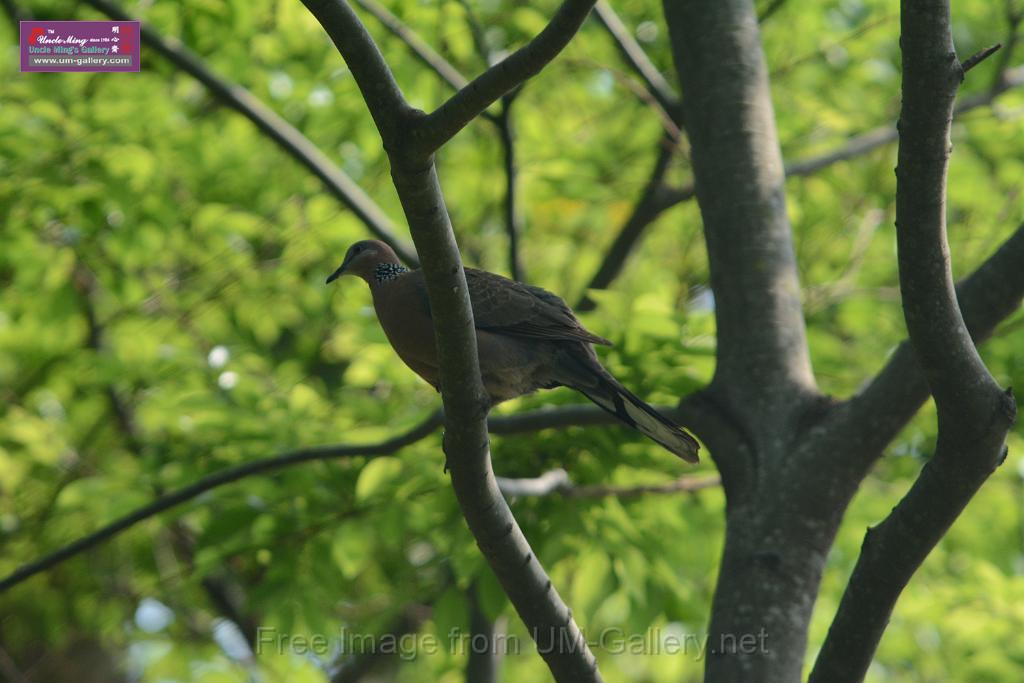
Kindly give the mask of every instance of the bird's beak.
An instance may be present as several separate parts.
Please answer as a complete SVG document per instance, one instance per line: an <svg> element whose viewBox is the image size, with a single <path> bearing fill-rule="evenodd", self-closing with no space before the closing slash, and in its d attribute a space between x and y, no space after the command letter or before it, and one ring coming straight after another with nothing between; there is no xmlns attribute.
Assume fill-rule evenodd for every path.
<svg viewBox="0 0 1024 683"><path fill-rule="evenodd" d="M327 278L325 284L329 284L343 275L347 264L343 264Z"/></svg>
<svg viewBox="0 0 1024 683"><path fill-rule="evenodd" d="M325 284L329 284L346 273L346 269L351 263L353 256L352 254L346 254L346 257L336 271L333 272L326 280Z"/></svg>

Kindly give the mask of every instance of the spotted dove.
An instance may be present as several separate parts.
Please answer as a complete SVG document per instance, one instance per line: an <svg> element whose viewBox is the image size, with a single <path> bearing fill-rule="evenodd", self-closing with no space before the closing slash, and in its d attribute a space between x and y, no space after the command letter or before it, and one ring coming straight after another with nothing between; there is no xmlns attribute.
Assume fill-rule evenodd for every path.
<svg viewBox="0 0 1024 683"><path fill-rule="evenodd" d="M492 273L466 267L465 272L473 309L482 381L493 405L541 389L567 386L581 392L594 403L688 462L697 462L698 443L693 437L626 389L599 362L591 344L612 345L609 341L586 330L561 298L541 288L516 282ZM397 354L414 372L439 389L439 371L432 322L423 271L404 268L391 247L380 241L368 240L352 244L339 268L326 279L328 284L343 275L357 275L369 284L379 322Z"/></svg>

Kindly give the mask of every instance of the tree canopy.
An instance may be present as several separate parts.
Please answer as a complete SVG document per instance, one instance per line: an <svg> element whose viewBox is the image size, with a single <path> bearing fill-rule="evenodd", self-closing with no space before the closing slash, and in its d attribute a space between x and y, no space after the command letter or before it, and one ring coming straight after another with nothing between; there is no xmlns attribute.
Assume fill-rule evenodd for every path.
<svg viewBox="0 0 1024 683"><path fill-rule="evenodd" d="M467 528L443 468L438 395L397 361L359 284L323 285L351 242L385 231L411 250L412 244L381 141L353 75L314 16L299 1L189 0L123 6L152 30L139 74L19 74L16 32L6 26L0 68L0 576L159 498L229 468L292 452L296 461L203 492L0 594L0 673L12 680L65 680L76 652L97 652L147 681L325 680L325 669L341 664L334 680L358 680L359 666L389 667L400 682L464 679L467 634L504 629L521 647L501 658L506 680L543 680L549 674ZM464 263L544 286L576 306L587 328L615 342L600 358L633 392L665 407L708 384L716 368L715 304L668 29L659 2L623 0L591 17L552 63L453 137L436 155L438 173ZM573 416L581 397L561 388L503 404L492 416L492 458L520 526L589 640L606 681L702 681L704 642L725 532L725 498L710 459L694 470L627 428ZM811 360L820 390L841 399L856 393L906 337L896 259L896 119L900 112L900 18L894 3L866 0L820 4L777 0L756 5L787 178L785 187ZM1009 456L903 592L866 681L1014 681L1024 668L1024 462L1020 425L1008 436ZM948 185L949 244L957 279L975 271L1022 223L1024 76L1015 44L1022 7L967 0L954 6L952 35L962 59L1000 40L1004 48L969 72L958 94ZM353 1L410 104L429 113L472 77L543 31L559 3L447 0L378 3ZM886 518L936 449L935 411L930 401L887 449L850 504L827 561L809 633L808 672L836 611L867 528ZM980 349L1000 386L1024 386L1019 310ZM238 110L263 106L317 148L333 175L324 179ZM105 1L11 0L7 12L56 19L103 19ZM368 663L348 636L395 637L399 652ZM514 488L543 475L560 485L540 492ZM648 71L623 55L624 44L642 48ZM328 644L303 649L294 637L320 635ZM182 65L185 49L207 82ZM408 445L382 443L413 429Z"/></svg>

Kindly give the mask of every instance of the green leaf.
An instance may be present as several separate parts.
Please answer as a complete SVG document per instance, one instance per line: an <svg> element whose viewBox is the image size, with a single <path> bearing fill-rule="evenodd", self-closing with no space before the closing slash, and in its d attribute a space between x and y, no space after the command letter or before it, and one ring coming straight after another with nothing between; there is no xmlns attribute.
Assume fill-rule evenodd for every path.
<svg viewBox="0 0 1024 683"><path fill-rule="evenodd" d="M342 573L347 579L352 579L359 575L373 560L373 540L374 532L372 528L364 523L350 522L340 526L334 534L331 550L331 557Z"/></svg>
<svg viewBox="0 0 1024 683"><path fill-rule="evenodd" d="M398 458L387 456L373 458L362 468L357 481L355 491L355 498L357 502L364 502L397 482L402 473L402 463Z"/></svg>

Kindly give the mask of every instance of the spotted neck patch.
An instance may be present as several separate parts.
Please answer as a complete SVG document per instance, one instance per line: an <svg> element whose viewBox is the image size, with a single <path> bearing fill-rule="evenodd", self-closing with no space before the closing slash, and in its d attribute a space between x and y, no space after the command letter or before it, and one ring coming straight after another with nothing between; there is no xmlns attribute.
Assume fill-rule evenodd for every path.
<svg viewBox="0 0 1024 683"><path fill-rule="evenodd" d="M376 283L384 283L396 279L399 275L408 271L408 269L400 264L390 263L381 263L377 265L375 272L375 279Z"/></svg>

